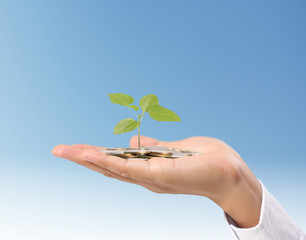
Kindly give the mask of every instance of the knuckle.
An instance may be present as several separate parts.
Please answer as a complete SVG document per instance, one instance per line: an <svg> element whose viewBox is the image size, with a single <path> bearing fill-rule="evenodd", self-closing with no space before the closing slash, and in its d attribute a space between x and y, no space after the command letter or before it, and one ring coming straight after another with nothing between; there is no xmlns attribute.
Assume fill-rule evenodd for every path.
<svg viewBox="0 0 306 240"><path fill-rule="evenodd" d="M125 171L121 171L120 174L121 177L128 177L128 173Z"/></svg>
<svg viewBox="0 0 306 240"><path fill-rule="evenodd" d="M103 175L110 178L114 178L114 176L110 173L106 172L104 173L103 174Z"/></svg>
<svg viewBox="0 0 306 240"><path fill-rule="evenodd" d="M122 164L121 168L119 172L119 175L122 177L128 177L129 175L127 169L128 165L128 161L123 161Z"/></svg>

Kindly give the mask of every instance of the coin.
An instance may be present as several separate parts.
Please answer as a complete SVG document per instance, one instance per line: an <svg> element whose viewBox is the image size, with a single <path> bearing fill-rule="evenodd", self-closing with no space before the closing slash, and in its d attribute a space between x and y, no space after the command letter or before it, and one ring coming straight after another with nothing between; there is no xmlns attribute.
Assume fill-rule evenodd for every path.
<svg viewBox="0 0 306 240"><path fill-rule="evenodd" d="M128 153L123 153L125 154L110 154L116 156L123 158L131 158L138 157L136 155Z"/></svg>
<svg viewBox="0 0 306 240"><path fill-rule="evenodd" d="M172 158L177 158L189 156L193 156L201 153L191 151L187 149L174 148L163 146L140 146L140 150L139 148L107 148L99 151L109 155L111 155L127 159L142 160L148 160L155 157Z"/></svg>
<svg viewBox="0 0 306 240"><path fill-rule="evenodd" d="M148 155L158 157L171 157L172 155L172 153L170 152L149 152Z"/></svg>
<svg viewBox="0 0 306 240"><path fill-rule="evenodd" d="M151 158L127 158L127 160L140 160L147 161Z"/></svg>
<svg viewBox="0 0 306 240"><path fill-rule="evenodd" d="M148 150L142 149L138 150L140 149L128 149L123 152L128 153L142 154L142 155L151 152Z"/></svg>

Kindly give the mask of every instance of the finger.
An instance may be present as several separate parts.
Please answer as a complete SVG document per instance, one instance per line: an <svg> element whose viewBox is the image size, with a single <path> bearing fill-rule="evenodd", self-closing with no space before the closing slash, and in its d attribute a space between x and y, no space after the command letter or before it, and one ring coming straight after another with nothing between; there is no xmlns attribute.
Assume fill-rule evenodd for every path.
<svg viewBox="0 0 306 240"><path fill-rule="evenodd" d="M146 146L150 146L158 144L159 141L156 139L144 136L140 136L140 142L141 144L139 145ZM130 146L133 147L137 147L138 145L138 135L134 135L130 140Z"/></svg>
<svg viewBox="0 0 306 240"><path fill-rule="evenodd" d="M180 145L179 141L174 141L170 142L166 141L161 141L154 138L149 137L145 136L140 136L140 145L145 146L160 146L175 147L179 147ZM134 135L130 140L130 146L133 147L138 147L138 135Z"/></svg>
<svg viewBox="0 0 306 240"><path fill-rule="evenodd" d="M108 155L98 151L94 149L82 149L75 147L67 145L57 145L52 151L53 154L58 157L64 158L79 164L84 165L87 161L93 163L118 175L124 177L130 178L136 180L146 180L150 182L150 167L148 161L136 160L128 160L114 156Z"/></svg>
<svg viewBox="0 0 306 240"><path fill-rule="evenodd" d="M129 160L122 158L110 155L108 155L93 149L86 149L83 153L82 158L87 161L91 162L101 167L117 174L120 176L125 177L132 179L137 180L148 182L152 182L153 178L150 166L150 160L146 161L142 160Z"/></svg>
<svg viewBox="0 0 306 240"><path fill-rule="evenodd" d="M77 147L66 145L57 145L52 151L53 155L59 157L64 158L84 166L90 169L100 173L104 175L105 176L117 179L121 181L123 181L131 183L140 185L152 191L157 192L164 192L162 191L164 190L157 186L144 182L132 179L130 179L127 177L121 176L107 169L103 168L96 164L85 160L81 157L84 151L84 150L81 149Z"/></svg>
<svg viewBox="0 0 306 240"><path fill-rule="evenodd" d="M52 150L52 154L57 157L64 158L68 160L72 161L81 165L83 165L85 162L81 157L84 150L83 147L73 146L63 144L55 146Z"/></svg>

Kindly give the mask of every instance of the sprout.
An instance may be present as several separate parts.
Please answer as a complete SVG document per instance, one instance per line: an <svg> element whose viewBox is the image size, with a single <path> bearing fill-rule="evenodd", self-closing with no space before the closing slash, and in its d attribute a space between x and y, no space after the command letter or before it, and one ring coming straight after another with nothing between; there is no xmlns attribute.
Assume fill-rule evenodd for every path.
<svg viewBox="0 0 306 240"><path fill-rule="evenodd" d="M177 114L170 110L165 108L158 104L158 99L156 95L152 94L148 94L140 99L139 104L142 110L142 114L137 115L133 113L134 116L137 117L137 121L131 118L127 118L122 120L115 126L114 130L114 134L119 134L129 132L134 130L138 127L138 149L140 149L140 126L145 112L148 112L151 118L158 121L181 121ZM112 94L108 94L112 103L121 105L126 106L131 110L131 108L137 112L140 108L131 104L134 103L134 98L126 94L118 93L114 93Z"/></svg>

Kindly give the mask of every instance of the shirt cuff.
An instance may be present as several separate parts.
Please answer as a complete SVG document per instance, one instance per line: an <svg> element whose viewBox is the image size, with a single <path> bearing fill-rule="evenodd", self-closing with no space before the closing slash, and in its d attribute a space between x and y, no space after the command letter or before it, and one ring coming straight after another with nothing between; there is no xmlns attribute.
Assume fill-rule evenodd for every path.
<svg viewBox="0 0 306 240"><path fill-rule="evenodd" d="M262 202L259 223L255 226L251 228L239 228L233 219L224 211L225 218L231 231L236 238L236 239L241 240L280 240L290 239L291 240L300 240L306 238L304 234L300 229L293 221L290 217L277 201L268 191L262 183L263 182L259 181L261 186L262 192Z"/></svg>

